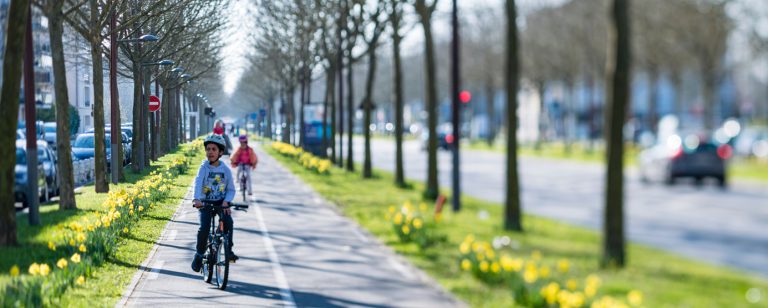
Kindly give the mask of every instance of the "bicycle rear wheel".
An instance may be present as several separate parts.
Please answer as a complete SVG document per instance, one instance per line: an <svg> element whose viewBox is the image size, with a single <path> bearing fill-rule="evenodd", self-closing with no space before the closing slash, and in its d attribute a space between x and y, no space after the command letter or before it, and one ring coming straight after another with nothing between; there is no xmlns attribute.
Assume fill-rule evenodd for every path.
<svg viewBox="0 0 768 308"><path fill-rule="evenodd" d="M209 253L204 257L203 262L203 280L207 283L211 283L213 275L213 266L215 258L214 256L216 255L214 250L210 249Z"/></svg>
<svg viewBox="0 0 768 308"><path fill-rule="evenodd" d="M226 257L225 247L227 243L225 238L223 238L222 241L219 241L216 247L217 253L215 259L216 260L215 267L216 267L215 272L217 285L218 289L223 290L227 287L229 267L229 263Z"/></svg>

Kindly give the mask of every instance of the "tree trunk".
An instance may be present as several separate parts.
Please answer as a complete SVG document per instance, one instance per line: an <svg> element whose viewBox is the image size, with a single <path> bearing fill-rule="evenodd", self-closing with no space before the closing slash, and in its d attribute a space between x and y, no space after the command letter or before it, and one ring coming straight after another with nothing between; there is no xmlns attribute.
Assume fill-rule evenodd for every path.
<svg viewBox="0 0 768 308"><path fill-rule="evenodd" d="M374 108L372 98L373 84L375 77L377 61L376 54L376 46L377 42L374 40L373 44L368 47L371 49L368 53L369 59L369 67L366 85L365 96L363 101L364 119L363 130L365 138L364 155L363 178L371 178L373 175L371 157L371 132L369 128L371 124L371 113Z"/></svg>
<svg viewBox="0 0 768 308"><path fill-rule="evenodd" d="M673 85L675 93L674 97L675 99L674 106L675 110L675 114L681 121L683 116L686 111L685 108L683 90L682 78L679 73L673 71L671 74L671 78Z"/></svg>
<svg viewBox="0 0 768 308"><path fill-rule="evenodd" d="M649 86L650 94L649 92L648 111L648 117L647 121L648 129L654 133L657 133L658 111L658 84L659 74L657 68L651 68L649 71Z"/></svg>
<svg viewBox="0 0 768 308"><path fill-rule="evenodd" d="M392 36L393 40L393 54L394 76L395 122L395 138L396 146L395 161L396 165L395 174L395 184L400 187L406 186L404 172L403 149L403 134L404 120L403 116L404 110L403 85L402 67L400 49L402 38L399 33L394 32Z"/></svg>
<svg viewBox="0 0 768 308"><path fill-rule="evenodd" d="M574 114L575 104L574 100L575 94L574 96L575 89L573 80L567 80L566 85L568 98L564 100L563 117L562 121L563 125L564 141L564 154L569 156L572 152L573 134L576 133L572 130L572 126L574 119Z"/></svg>
<svg viewBox="0 0 768 308"><path fill-rule="evenodd" d="M73 166L71 154L70 131L70 121L69 104L62 36L63 34L63 23L62 10L63 2L59 1L48 1L45 8L47 17L49 22L49 30L54 80L54 86L56 101L56 142L58 166L59 200L59 209L76 209L76 201L74 191L74 181Z"/></svg>
<svg viewBox="0 0 768 308"><path fill-rule="evenodd" d="M107 193L109 190L109 184L107 178L107 167L105 130L103 88L103 66L101 33L97 33L91 38L92 78L94 94L94 102L93 106L94 114L94 124L95 164L95 191L98 193ZM118 153L112 153L114 156Z"/></svg>
<svg viewBox="0 0 768 308"><path fill-rule="evenodd" d="M8 20L7 27L6 47L4 51L2 88L0 96L0 114L7 115L7 121L0 121L0 149L0 156L7 159L0 159L0 221L0 246L11 246L17 244L15 203L13 191L15 159L9 159L15 156L15 138L18 122L18 114L22 65L22 59L25 52L24 42L27 20L30 14L29 1L23 0L11 0L7 15Z"/></svg>
<svg viewBox="0 0 768 308"><path fill-rule="evenodd" d="M606 87L607 110L606 121L610 125L606 131L607 143L607 167L604 226L603 256L601 262L601 267L623 267L625 263L625 245L623 199L623 156L624 152L623 135L623 129L629 95L631 50L630 43L629 15L628 10L629 0L613 0L612 16L613 26L609 28L609 53L608 57L606 83L611 86Z"/></svg>
<svg viewBox="0 0 768 308"><path fill-rule="evenodd" d="M534 149L537 151L541 151L542 145L546 140L546 136L547 128L546 124L547 120L546 104L545 99L545 86L546 82L542 80L536 81L536 85L538 93L540 99L539 104L540 111L539 109L538 134Z"/></svg>
<svg viewBox="0 0 768 308"><path fill-rule="evenodd" d="M338 136L339 150L337 163L340 168L344 166L344 154L343 149L344 139L343 141L344 133L344 91L344 79L343 81L344 71L343 56L341 52L339 53L338 88L337 98L338 100L338 123L339 127Z"/></svg>
<svg viewBox="0 0 768 308"><path fill-rule="evenodd" d="M324 150L330 148L331 152L331 156L330 159L332 163L336 163L335 135L336 131L336 123L335 94L335 78L336 68L332 63L326 73L326 93L324 119L323 127L324 145ZM330 132L329 135L326 128L327 126L327 119L330 114ZM328 109L330 109L330 113L327 113Z"/></svg>
<svg viewBox="0 0 768 308"><path fill-rule="evenodd" d="M143 168L149 168L151 164L151 158L150 154L151 150L151 141L154 136L150 136L149 125L149 113L148 107L149 101L149 97L151 94L151 73L148 69L142 80L144 85L143 87L145 95L143 97L143 101L140 107L141 113L141 120L143 139L143 148L142 152L143 164Z"/></svg>
<svg viewBox="0 0 768 308"><path fill-rule="evenodd" d="M719 104L717 104L718 97L717 93L717 84L716 77L714 72L708 72L705 70L706 73L703 74L703 79L704 88L703 86L704 95L703 93L704 100L703 117L705 128L709 131L713 131L717 124L715 117L715 106Z"/></svg>
<svg viewBox="0 0 768 308"><path fill-rule="evenodd" d="M350 48L348 55L348 61L347 88L348 86L347 95L347 124L349 131L347 135L347 149L346 170L353 173L355 168L354 163L353 147L354 125L355 110L354 105L354 86L353 88L354 72L352 55L352 51Z"/></svg>
<svg viewBox="0 0 768 308"><path fill-rule="evenodd" d="M142 97L143 93L142 86L142 77L140 64L141 60L138 60L133 62L134 87L133 92L134 96L133 101L133 121L132 119L133 136L131 144L131 170L135 173L140 173L143 169L140 163L141 159L141 152L143 148L141 129L140 121L141 115ZM137 46L137 51L139 50Z"/></svg>
<svg viewBox="0 0 768 308"><path fill-rule="evenodd" d="M436 73L434 43L431 26L431 21L432 13L426 9L420 12L421 20L425 36L425 58L426 80L426 107L428 115L428 130L429 134L427 152L428 150L428 170L426 190L424 194L427 199L432 200L436 199L439 193L437 161L437 134L436 129L438 118L437 105Z"/></svg>
<svg viewBox="0 0 768 308"><path fill-rule="evenodd" d="M486 103L487 127L488 131L486 141L489 147L493 146L494 141L496 134L495 119L494 88L493 77L489 74L485 81Z"/></svg>
<svg viewBox="0 0 768 308"><path fill-rule="evenodd" d="M304 116L305 109L306 91L307 85L307 81L305 77L306 75L304 72L305 68L300 71L300 104L299 127L299 147L305 147L305 131L304 127L305 121L305 114Z"/></svg>
<svg viewBox="0 0 768 308"><path fill-rule="evenodd" d="M519 87L519 57L518 30L516 22L517 18L516 4L514 0L507 0L506 4L507 18L507 66L506 71L507 127L507 165L506 198L504 216L504 228L507 230L522 231L522 215L520 198L519 179L517 167L517 111L518 101L517 94Z"/></svg>
<svg viewBox="0 0 768 308"><path fill-rule="evenodd" d="M172 98L171 91L166 84L163 88L161 109L160 110L160 117L159 142L158 157L163 156L164 154L169 152L169 138L170 140L169 131L169 119L170 107L172 103Z"/></svg>

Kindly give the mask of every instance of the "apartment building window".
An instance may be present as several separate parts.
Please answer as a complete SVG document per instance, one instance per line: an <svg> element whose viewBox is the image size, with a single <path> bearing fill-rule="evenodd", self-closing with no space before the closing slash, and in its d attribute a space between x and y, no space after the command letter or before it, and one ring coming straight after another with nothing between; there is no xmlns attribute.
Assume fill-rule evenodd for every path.
<svg viewBox="0 0 768 308"><path fill-rule="evenodd" d="M90 88L89 86L85 86L84 89L84 101L85 107L90 107L91 103L91 95Z"/></svg>

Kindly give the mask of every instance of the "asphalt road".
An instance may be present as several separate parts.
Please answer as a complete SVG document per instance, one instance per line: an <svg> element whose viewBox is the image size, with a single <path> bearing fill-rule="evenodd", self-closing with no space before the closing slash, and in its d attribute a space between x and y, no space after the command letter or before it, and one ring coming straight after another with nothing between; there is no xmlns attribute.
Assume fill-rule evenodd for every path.
<svg viewBox="0 0 768 308"><path fill-rule="evenodd" d="M625 216L629 238L634 241L647 244L682 255L716 264L726 265L768 278L768 192L768 185L734 181L726 191L709 184L699 188L685 182L670 188L661 184L643 184L631 169L627 174ZM524 211L597 230L601 229L603 212L604 166L597 164L540 158L522 157L519 163L523 207ZM505 156L500 153L463 150L461 158L462 193L481 199L501 204L505 197ZM404 144L406 178L425 182L427 157L418 141L409 141ZM373 140L373 163L375 168L390 171L394 170L394 141ZM441 150L438 158L440 187L451 188L451 157L449 152ZM355 148L355 161L362 163L363 153L362 139L357 138Z"/></svg>
<svg viewBox="0 0 768 308"><path fill-rule="evenodd" d="M306 307L464 307L424 274L407 263L360 228L357 224L342 216L307 186L259 149L260 164L253 174L254 194L247 212L234 211L234 250L241 259L230 267L229 285L224 292L203 281L200 274L192 272L190 266L198 223L198 212L191 207L191 194L187 195L161 237L154 250L127 290L118 306L123 307L189 306ZM235 202L243 202L239 194Z"/></svg>

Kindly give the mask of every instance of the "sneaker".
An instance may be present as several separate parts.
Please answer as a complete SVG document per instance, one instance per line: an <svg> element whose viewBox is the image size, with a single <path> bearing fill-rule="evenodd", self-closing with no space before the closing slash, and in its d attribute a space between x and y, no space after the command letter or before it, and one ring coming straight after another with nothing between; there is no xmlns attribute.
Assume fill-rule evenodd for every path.
<svg viewBox="0 0 768 308"><path fill-rule="evenodd" d="M248 196L252 196L252 192L248 192L247 196L248 194Z"/></svg>
<svg viewBox="0 0 768 308"><path fill-rule="evenodd" d="M238 256L233 253L235 252L229 252L227 256L228 261L232 263L235 263L239 258Z"/></svg>
<svg viewBox="0 0 768 308"><path fill-rule="evenodd" d="M191 267L194 272L200 272L200 271L202 267L203 256L201 254L197 253L196 253L192 262Z"/></svg>

